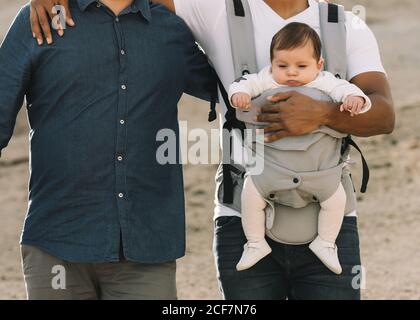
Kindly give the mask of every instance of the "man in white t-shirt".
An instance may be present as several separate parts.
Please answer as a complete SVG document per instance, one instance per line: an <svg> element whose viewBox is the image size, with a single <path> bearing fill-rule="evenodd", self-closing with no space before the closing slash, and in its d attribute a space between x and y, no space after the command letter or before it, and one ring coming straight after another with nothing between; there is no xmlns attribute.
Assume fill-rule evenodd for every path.
<svg viewBox="0 0 420 320"><path fill-rule="evenodd" d="M248 271L237 272L235 266L241 255L246 239L242 230L239 213L222 204L216 198L215 217L215 256L221 290L227 299L360 299L360 289L352 287L354 272L361 270L359 243L356 212L348 213L337 241L340 248L340 260L343 266L343 274L339 276L332 273L322 265L310 251L307 245L299 246L287 245L268 240L274 252ZM266 105L256 120L271 123L264 131L270 135L265 140L269 142L288 136L294 136L307 134L324 125L341 132L364 137L391 133L394 127L395 119L393 104L388 82L381 61L377 43L372 31L358 18L348 11L347 16L347 45L348 79L364 91L372 101L372 111L357 117L351 117L346 113L340 112L336 104L317 101L294 92L276 95L277 104ZM154 2L163 4L184 19L208 57L226 88L234 81L234 74L226 10L225 0L154 0ZM307 23L320 34L319 8L316 0L249 0L255 32L257 61L259 70L270 63L269 48L273 35L288 23L293 22ZM32 5L41 16L45 14L46 3L51 2L66 4L68 0L31 0ZM222 98L220 122L225 122L226 107ZM35 27L37 37L42 37L39 27ZM44 23L43 29L49 29Z"/></svg>

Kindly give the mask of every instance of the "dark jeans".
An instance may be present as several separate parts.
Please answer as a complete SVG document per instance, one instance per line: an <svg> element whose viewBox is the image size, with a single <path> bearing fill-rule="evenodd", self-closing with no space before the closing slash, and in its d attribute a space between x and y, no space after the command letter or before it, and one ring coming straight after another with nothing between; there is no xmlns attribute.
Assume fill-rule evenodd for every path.
<svg viewBox="0 0 420 320"><path fill-rule="evenodd" d="M313 299L360 300L360 291L357 279L360 275L360 254L357 221L357 217L345 217L337 242L339 257L343 270L342 275L337 275L328 270L312 252L307 245L286 245L267 239L272 249L272 253L248 270L238 272L235 267L241 256L246 239L242 227L240 217L219 217L215 223L215 230L214 251L218 272L219 286L226 300L278 300L282 299L305 300Z"/></svg>

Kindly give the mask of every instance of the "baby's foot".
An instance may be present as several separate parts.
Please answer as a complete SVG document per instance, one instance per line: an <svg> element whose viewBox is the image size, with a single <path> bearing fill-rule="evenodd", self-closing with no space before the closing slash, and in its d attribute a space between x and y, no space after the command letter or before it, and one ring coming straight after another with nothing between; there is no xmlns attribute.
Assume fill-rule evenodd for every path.
<svg viewBox="0 0 420 320"><path fill-rule="evenodd" d="M244 245L244 251L240 260L236 267L237 271L242 271L250 268L266 256L271 253L272 250L265 239L257 242L249 242Z"/></svg>
<svg viewBox="0 0 420 320"><path fill-rule="evenodd" d="M342 268L339 261L338 256L338 251L337 247L334 243L327 241L323 240L319 235L309 246L310 250L321 260L328 269L337 274L342 274Z"/></svg>

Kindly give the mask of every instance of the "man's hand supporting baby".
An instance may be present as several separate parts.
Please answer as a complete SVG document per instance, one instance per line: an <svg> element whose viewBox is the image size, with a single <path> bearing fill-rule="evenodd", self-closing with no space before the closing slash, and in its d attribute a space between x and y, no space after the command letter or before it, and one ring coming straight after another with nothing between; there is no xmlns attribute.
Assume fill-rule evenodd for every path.
<svg viewBox="0 0 420 320"><path fill-rule="evenodd" d="M294 91L283 93L278 93L269 99L267 105L259 109L259 114L254 120L260 122L266 122L271 123L264 129L266 142L272 142L288 136L296 136L308 134L322 126L327 126L337 131L361 137L367 137L384 134L389 134L394 130L395 122L395 115L390 88L385 74L378 72L369 72L354 77L351 82L363 90L370 99L372 103L372 110L357 117L350 117L347 112L340 112L340 104L328 102L318 101Z"/></svg>
<svg viewBox="0 0 420 320"><path fill-rule="evenodd" d="M265 138L265 142L272 142L288 136L298 136L307 134L318 129L325 120L325 115L326 108L322 107L323 102L315 100L308 96L299 93L295 91L280 93L268 98L269 104L256 110L261 113L252 120L259 122L269 122L271 124L264 128ZM339 104L335 104L336 108L339 109Z"/></svg>

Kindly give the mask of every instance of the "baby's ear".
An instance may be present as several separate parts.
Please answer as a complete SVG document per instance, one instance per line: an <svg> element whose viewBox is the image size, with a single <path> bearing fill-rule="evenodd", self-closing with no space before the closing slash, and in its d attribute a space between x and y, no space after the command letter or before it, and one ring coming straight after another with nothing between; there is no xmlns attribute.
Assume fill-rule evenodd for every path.
<svg viewBox="0 0 420 320"><path fill-rule="evenodd" d="M324 67L325 60L322 58L321 57L318 63L318 67L319 71L322 71Z"/></svg>

